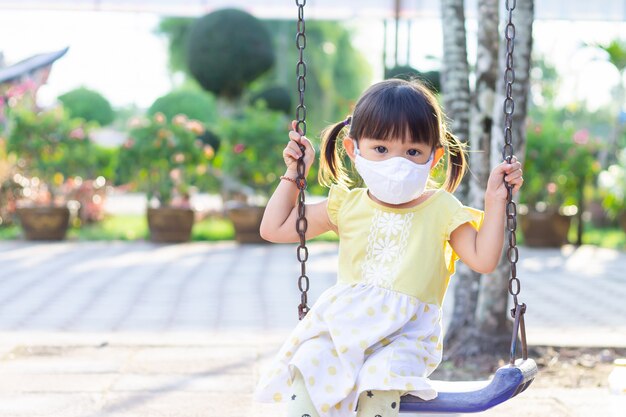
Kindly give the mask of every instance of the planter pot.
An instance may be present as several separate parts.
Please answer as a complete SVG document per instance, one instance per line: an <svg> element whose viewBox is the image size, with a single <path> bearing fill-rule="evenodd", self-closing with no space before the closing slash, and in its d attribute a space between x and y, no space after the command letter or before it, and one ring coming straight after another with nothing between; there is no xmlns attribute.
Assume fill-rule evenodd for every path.
<svg viewBox="0 0 626 417"><path fill-rule="evenodd" d="M226 211L228 217L233 223L235 230L235 238L238 243L269 243L261 237L259 231L260 226L264 211L265 211L265 206L238 205L233 206L231 205Z"/></svg>
<svg viewBox="0 0 626 417"><path fill-rule="evenodd" d="M150 240L153 242L188 242L191 238L191 234L194 222L194 212L192 209L173 207L161 207L157 208L147 208L147 217L150 234Z"/></svg>
<svg viewBox="0 0 626 417"><path fill-rule="evenodd" d="M524 235L524 241L527 246L544 247L559 247L569 242L567 237L571 222L571 216L563 215L557 212L550 211L544 212L529 211L527 214L519 214L521 230Z"/></svg>
<svg viewBox="0 0 626 417"><path fill-rule="evenodd" d="M69 226L70 210L66 207L43 206L45 207L23 207L15 209L20 222L24 235L27 240L63 240L66 236L67 230Z"/></svg>

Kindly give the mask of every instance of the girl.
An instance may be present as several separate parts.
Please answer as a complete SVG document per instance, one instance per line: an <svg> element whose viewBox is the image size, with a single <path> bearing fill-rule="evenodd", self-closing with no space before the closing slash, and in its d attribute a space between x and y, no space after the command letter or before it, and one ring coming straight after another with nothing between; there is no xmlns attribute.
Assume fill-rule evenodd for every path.
<svg viewBox="0 0 626 417"><path fill-rule="evenodd" d="M491 172L486 190L484 211L465 206L452 194L461 181L467 167L462 144L445 129L444 117L436 99L428 89L419 83L394 79L378 83L369 88L357 102L352 116L327 128L323 133L320 181L330 187L328 199L305 206L308 223L307 240L331 229L340 236L337 283L324 291L303 320L298 323L273 360L262 373L254 394L255 400L265 402L287 402L288 417L389 417L398 415L401 395L410 394L429 400L437 395L428 378L442 359L441 307L450 277L459 258L476 272L489 273L495 269L500 257L504 239L506 189L502 177L518 191L523 182L520 162L502 163ZM273 242L300 242L295 227L297 212L296 163L301 154L298 144L305 145L306 173L314 161L314 150L309 140L297 133L294 121L290 141L282 153L288 169L267 205L260 229L262 237ZM444 188L429 187L429 173L447 152L448 164ZM348 189L349 181L342 162L344 150L367 187Z"/></svg>

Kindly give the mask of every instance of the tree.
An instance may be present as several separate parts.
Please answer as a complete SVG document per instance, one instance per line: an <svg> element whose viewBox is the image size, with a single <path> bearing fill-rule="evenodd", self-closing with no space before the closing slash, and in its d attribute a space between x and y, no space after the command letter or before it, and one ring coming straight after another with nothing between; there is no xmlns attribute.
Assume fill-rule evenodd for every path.
<svg viewBox="0 0 626 417"><path fill-rule="evenodd" d="M501 94L504 89L504 52L505 42L501 43L500 62L496 65L498 54L498 1L494 0L479 0L479 26L476 75L476 84L471 102L471 136L472 152L470 160L475 177L470 178L466 200L476 207L483 207L484 192L491 169L501 162L501 152L503 144L503 107L504 98ZM483 276L479 286L476 278L480 276L461 263L457 269L454 318L446 338L448 357L471 356L480 353L492 353L501 352L510 340L510 323L507 318L509 263L505 261L506 246L500 264L494 273ZM530 77L530 57L532 46L533 1L519 2L513 16L516 27L515 58L515 82L513 86L513 96L516 103L513 124L514 151L519 160L523 161L525 129ZM446 0L442 4L446 18L444 27L459 28L462 24L463 0ZM451 55L466 63L467 55L458 55L461 47L446 42L444 37L444 57L451 50ZM455 101L455 109L465 109L465 104L471 101L462 94ZM444 65L444 79L456 79L459 86L464 84L460 74L455 77L445 73L449 67ZM460 121L454 131L458 136L465 125ZM457 42L465 42L464 37L457 35ZM499 94L495 95L496 79ZM444 98L446 93L446 85L444 81Z"/></svg>
<svg viewBox="0 0 626 417"><path fill-rule="evenodd" d="M507 346L510 341L511 322L507 319L510 315L507 307L508 295L508 281L510 274L510 266L506 256L508 248L508 243L505 238L505 244L500 262L496 270L492 273L482 277L477 309L476 314L476 325L480 332L482 342L485 347L495 348L499 351ZM512 93L515 103L515 111L513 117L513 128L512 137L514 152L519 161L523 164L525 149L526 126L525 122L528 110L528 101L530 86L530 75L532 44L532 29L534 17L534 0L518 2L513 15L513 22L516 28L515 51L515 81L513 85ZM497 95L494 104L494 123L492 127L491 152L490 159L492 168L502 162L502 149L504 145L504 120L503 107L505 86L504 75L505 51L506 43L502 41L500 49L500 57Z"/></svg>
<svg viewBox="0 0 626 417"><path fill-rule="evenodd" d="M158 112L163 113L169 120L178 114L183 114L192 119L198 120L208 125L217 121L217 111L216 102L213 96L203 91L185 90L171 92L161 97L157 98L147 111L150 116L154 115Z"/></svg>
<svg viewBox="0 0 626 417"><path fill-rule="evenodd" d="M195 21L189 31L187 47L187 63L190 72L193 76L204 89L213 93L220 98L232 101L239 99L246 86L271 68L275 62L274 52L270 36L263 23L253 16L243 11L235 9L222 9L209 14Z"/></svg>
<svg viewBox="0 0 626 417"><path fill-rule="evenodd" d="M469 139L470 99L469 76L469 67L467 57L464 6L464 0L443 0L441 4L442 10L444 49L441 77L443 102L446 114L450 121L449 130L464 142ZM455 277L454 308L453 319L446 335L447 355L455 355L457 341L461 342L466 339L465 332L470 330L476 305L480 275L459 261ZM456 193L461 201L466 201L468 194L467 180L465 178Z"/></svg>
<svg viewBox="0 0 626 417"><path fill-rule="evenodd" d="M113 110L108 100L98 92L88 89L84 87L80 87L59 96L58 99L67 110L71 117L76 118L81 118L88 122L91 121L97 121L102 127L113 122L115 115Z"/></svg>

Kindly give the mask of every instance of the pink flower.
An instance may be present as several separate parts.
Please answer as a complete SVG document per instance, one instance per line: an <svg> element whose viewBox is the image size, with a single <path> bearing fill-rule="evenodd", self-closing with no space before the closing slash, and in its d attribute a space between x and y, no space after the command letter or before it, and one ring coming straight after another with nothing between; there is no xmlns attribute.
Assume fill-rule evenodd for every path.
<svg viewBox="0 0 626 417"><path fill-rule="evenodd" d="M203 147L204 154L207 159L212 159L215 154L214 148L208 144Z"/></svg>
<svg viewBox="0 0 626 417"><path fill-rule="evenodd" d="M191 120L187 122L186 127L186 128L192 132L197 135L201 135L204 131L204 127L202 123L196 120Z"/></svg>
<svg viewBox="0 0 626 417"><path fill-rule="evenodd" d="M233 151L237 154L242 153L245 149L245 145L240 143L238 144L237 144L233 147Z"/></svg>
<svg viewBox="0 0 626 417"><path fill-rule="evenodd" d="M173 155L173 158L176 163L180 163L184 162L185 158L185 155L181 153L177 153Z"/></svg>
<svg viewBox="0 0 626 417"><path fill-rule="evenodd" d="M160 112L156 112L153 117L155 122L159 123L158 124L164 124L166 119L164 114Z"/></svg>
<svg viewBox="0 0 626 417"><path fill-rule="evenodd" d="M542 132L542 128L541 125L537 125L534 127L534 131L536 134L540 134Z"/></svg>
<svg viewBox="0 0 626 417"><path fill-rule="evenodd" d="M551 182L546 185L546 187L547 191L551 194L553 194L557 191L558 187L555 182Z"/></svg>
<svg viewBox="0 0 626 417"><path fill-rule="evenodd" d="M137 117L134 117L130 119L128 124L130 128L136 128L141 126L142 125L142 121L141 118Z"/></svg>
<svg viewBox="0 0 626 417"><path fill-rule="evenodd" d="M169 174L171 179L175 181L179 180L181 177L181 170L177 168L173 169L172 169Z"/></svg>
<svg viewBox="0 0 626 417"><path fill-rule="evenodd" d="M69 137L73 139L76 139L81 140L85 138L85 133L82 127L79 127L74 129L69 133Z"/></svg>
<svg viewBox="0 0 626 417"><path fill-rule="evenodd" d="M135 143L133 139L129 137L124 143L123 146L128 149L129 148L131 148L134 144Z"/></svg>
<svg viewBox="0 0 626 417"><path fill-rule="evenodd" d="M188 120L186 115L182 114L178 114L172 119L172 123L175 125L182 126L186 124Z"/></svg>
<svg viewBox="0 0 626 417"><path fill-rule="evenodd" d="M581 129L574 133L573 138L574 142L580 145L584 145L588 143L590 137L589 130L587 129Z"/></svg>

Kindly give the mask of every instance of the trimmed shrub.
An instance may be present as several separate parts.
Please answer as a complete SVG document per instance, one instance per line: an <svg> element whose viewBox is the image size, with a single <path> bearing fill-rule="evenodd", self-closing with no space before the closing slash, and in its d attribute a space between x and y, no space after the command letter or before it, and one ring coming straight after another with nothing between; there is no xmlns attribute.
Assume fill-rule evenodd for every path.
<svg viewBox="0 0 626 417"><path fill-rule="evenodd" d="M257 78L272 67L275 59L272 42L269 33L260 21L251 15L243 11L235 9L221 9L196 20L190 30L187 47L187 56L189 71L202 87L218 96L232 99L240 96L246 85Z"/></svg>
<svg viewBox="0 0 626 417"><path fill-rule="evenodd" d="M278 86L272 86L253 95L250 100L250 104L253 105L260 100L264 101L269 109L283 112L287 114L291 112L291 100L290 93L284 87Z"/></svg>
<svg viewBox="0 0 626 417"><path fill-rule="evenodd" d="M202 91L182 90L169 93L155 100L155 101L148 110L148 114L152 116L158 112L162 113L170 120L178 114L185 114L188 118L198 120L205 123L214 123L217 119L217 110L216 101L214 97Z"/></svg>
<svg viewBox="0 0 626 417"><path fill-rule="evenodd" d="M71 117L76 118L81 118L88 122L93 121L98 122L101 126L105 126L113 122L115 115L113 110L108 100L98 92L81 87L59 96L58 99L66 109Z"/></svg>
<svg viewBox="0 0 626 417"><path fill-rule="evenodd" d="M385 69L385 79L396 78L407 80L415 79L416 78L425 83L426 86L429 87L432 92L437 93L441 91L440 76L440 71L435 71L421 72L416 69L409 66L397 66L395 67Z"/></svg>

